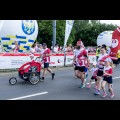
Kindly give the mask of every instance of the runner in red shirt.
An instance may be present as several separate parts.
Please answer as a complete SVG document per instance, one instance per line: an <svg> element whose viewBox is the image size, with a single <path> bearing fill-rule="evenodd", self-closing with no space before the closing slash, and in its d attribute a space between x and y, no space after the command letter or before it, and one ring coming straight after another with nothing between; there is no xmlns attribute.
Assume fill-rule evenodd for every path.
<svg viewBox="0 0 120 120"><path fill-rule="evenodd" d="M107 59L109 60L105 60L105 65L104 70L103 74L104 72L103 76L102 87L103 92L103 96L101 97L106 97L107 95L105 88L106 84L107 83L108 83L108 87L110 94L111 92L110 97L113 98L114 96L112 85L112 81L113 83L112 78L113 70L111 66L110 67L111 61L112 60Z"/></svg>
<svg viewBox="0 0 120 120"><path fill-rule="evenodd" d="M43 76L41 81L44 81L45 76L46 72L47 69L48 71L49 72L50 72L52 76L52 81L54 79L55 73L54 74L50 68L49 69L50 60L51 52L49 48L47 48L47 44L45 43L43 43L43 47L44 51L42 55L42 58L44 63L44 67Z"/></svg>
<svg viewBox="0 0 120 120"><path fill-rule="evenodd" d="M97 65L98 69L97 78L97 84L98 88L96 89L94 94L97 95L101 94L100 93L101 85L103 74L103 72L105 64L105 60L109 59L108 58L112 61L110 58L110 57L106 52L106 48L105 47L101 47L101 50L100 48L101 53L98 59Z"/></svg>

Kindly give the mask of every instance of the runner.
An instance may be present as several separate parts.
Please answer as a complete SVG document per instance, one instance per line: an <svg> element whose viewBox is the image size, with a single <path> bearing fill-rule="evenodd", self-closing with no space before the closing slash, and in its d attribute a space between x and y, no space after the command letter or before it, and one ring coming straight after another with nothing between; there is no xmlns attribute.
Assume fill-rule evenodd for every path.
<svg viewBox="0 0 120 120"><path fill-rule="evenodd" d="M73 64L74 68L75 78L78 78L77 73L78 75L78 71L79 69L77 65L76 67L76 58L77 60L76 56L79 54L80 48L80 47L81 46L77 45L74 51L74 53Z"/></svg>
<svg viewBox="0 0 120 120"><path fill-rule="evenodd" d="M50 60L51 52L49 48L47 48L47 44L45 43L43 43L43 47L44 51L42 55L43 61L44 61L44 65L43 76L41 81L45 81L44 80L46 73L47 69L48 71L49 72L50 72L52 76L52 81L54 79L55 73L54 74L50 68L49 69Z"/></svg>
<svg viewBox="0 0 120 120"><path fill-rule="evenodd" d="M106 59L111 57L106 53L106 47L102 46L104 47L101 47L100 52L101 50L101 53L98 59L97 67L98 67L97 79L97 83L98 89L96 89L94 94L97 95L99 95L100 94L101 84L103 74L104 64Z"/></svg>
<svg viewBox="0 0 120 120"><path fill-rule="evenodd" d="M105 88L107 82L108 84L108 89L111 94L110 93L110 98L113 98L114 96L113 90L112 85L113 87L112 83L113 81L112 80L112 76L113 70L110 64L111 64L111 60L107 59L109 60L105 60L105 64L103 77L102 88L103 92L103 96L101 97L106 97L107 95Z"/></svg>
<svg viewBox="0 0 120 120"><path fill-rule="evenodd" d="M80 78L78 79L81 79L81 83L80 88L84 88L85 86L85 66L86 62L85 64L86 60L88 61L88 58L87 53L83 45L82 41L78 41L77 44L78 45L80 46L79 54L76 56L75 57L76 61L76 65L78 68L78 75L76 75ZM89 68L89 65L88 66Z"/></svg>
<svg viewBox="0 0 120 120"><path fill-rule="evenodd" d="M92 72L92 76L90 81L88 85L87 84L87 88L91 88L92 79L93 80L95 80L95 89L97 89L97 77L96 79L97 75L97 72L98 70L96 66L97 63L93 63L93 66L91 70L88 71Z"/></svg>

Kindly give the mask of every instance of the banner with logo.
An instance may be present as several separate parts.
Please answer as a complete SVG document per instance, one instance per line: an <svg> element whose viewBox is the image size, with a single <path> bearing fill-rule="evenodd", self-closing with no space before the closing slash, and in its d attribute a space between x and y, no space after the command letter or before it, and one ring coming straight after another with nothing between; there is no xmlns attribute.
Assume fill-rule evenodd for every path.
<svg viewBox="0 0 120 120"><path fill-rule="evenodd" d="M74 22L74 20L66 20L66 24L65 33L64 45L64 49L63 47L64 50L67 43L67 41L70 35Z"/></svg>
<svg viewBox="0 0 120 120"><path fill-rule="evenodd" d="M74 56L73 54L68 55L70 54L67 54L65 60L65 65L67 66L68 65L72 65Z"/></svg>
<svg viewBox="0 0 120 120"><path fill-rule="evenodd" d="M0 57L0 69L7 69L20 68L21 66L27 62L30 62L31 61L30 56L30 54L20 53L21 54L7 53L2 54L1 52ZM52 54L54 55L50 56L50 66L64 66L64 54ZM41 54L34 54L34 59L35 59ZM39 58L38 60L35 62L39 62ZM43 63L42 66L43 68Z"/></svg>
<svg viewBox="0 0 120 120"><path fill-rule="evenodd" d="M15 43L15 41L18 41L18 43L20 47L19 52L24 53L28 52L35 41L38 35L38 25L37 20L0 20L0 43L2 44L2 48L3 52L12 52L12 48Z"/></svg>

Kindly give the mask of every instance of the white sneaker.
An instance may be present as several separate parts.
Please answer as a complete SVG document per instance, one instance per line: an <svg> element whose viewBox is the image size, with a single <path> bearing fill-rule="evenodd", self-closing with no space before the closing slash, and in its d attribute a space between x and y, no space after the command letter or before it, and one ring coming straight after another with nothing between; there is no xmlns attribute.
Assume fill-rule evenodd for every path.
<svg viewBox="0 0 120 120"><path fill-rule="evenodd" d="M113 98L114 96L114 94L112 94L111 93L110 98Z"/></svg>

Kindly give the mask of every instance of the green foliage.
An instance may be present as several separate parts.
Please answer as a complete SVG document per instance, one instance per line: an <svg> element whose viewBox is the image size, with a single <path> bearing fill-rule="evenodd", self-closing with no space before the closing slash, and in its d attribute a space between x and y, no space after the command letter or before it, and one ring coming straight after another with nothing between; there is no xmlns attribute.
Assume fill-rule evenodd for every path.
<svg viewBox="0 0 120 120"><path fill-rule="evenodd" d="M101 33L101 32L111 30L109 31L114 31L117 27L117 26L110 24L101 24L99 20L75 20L71 33L68 40L67 44L71 44L75 45L78 39L81 38L83 42L85 45L86 46L91 46L96 45L97 36ZM37 41L40 43L46 42L50 48L51 44L52 46L53 32L53 28L52 24L53 20L37 20L39 28L38 37L37 36ZM65 32L65 25L66 21L64 20L57 20L56 23L56 41L59 45L63 46L64 42Z"/></svg>

